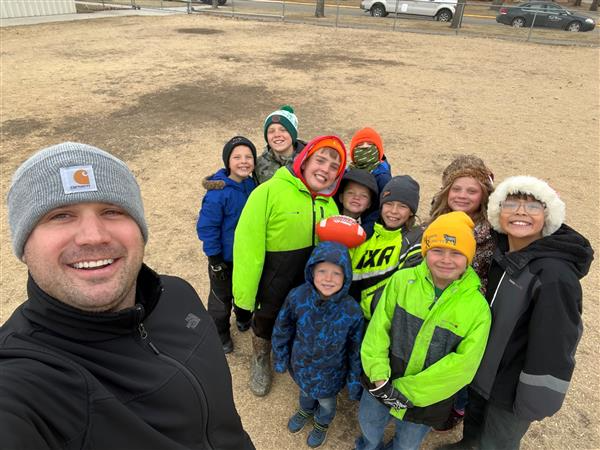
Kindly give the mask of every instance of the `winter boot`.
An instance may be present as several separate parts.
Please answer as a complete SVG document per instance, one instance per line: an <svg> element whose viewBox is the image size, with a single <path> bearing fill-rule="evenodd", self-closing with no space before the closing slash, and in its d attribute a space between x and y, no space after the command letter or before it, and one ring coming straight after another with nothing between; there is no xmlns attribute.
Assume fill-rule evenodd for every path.
<svg viewBox="0 0 600 450"><path fill-rule="evenodd" d="M270 358L271 352L271 340L263 339L253 335L252 338L253 352L251 364L250 383L250 389L255 395L261 397L266 395L270 390L272 381L271 362Z"/></svg>

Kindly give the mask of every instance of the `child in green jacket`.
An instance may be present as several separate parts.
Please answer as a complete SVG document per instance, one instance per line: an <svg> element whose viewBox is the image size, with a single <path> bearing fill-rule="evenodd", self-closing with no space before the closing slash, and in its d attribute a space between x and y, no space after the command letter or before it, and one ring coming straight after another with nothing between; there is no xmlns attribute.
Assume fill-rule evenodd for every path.
<svg viewBox="0 0 600 450"><path fill-rule="evenodd" d="M475 252L475 244L472 220L463 212L453 212L439 216L424 231L421 250L425 259L420 265L397 272L392 276L385 289L367 329L361 350L361 357L368 390L363 392L359 409L359 423L363 434L357 439L356 450L381 449L385 425L393 418L396 427L393 445L385 448L402 449L418 449L430 427L445 422L452 408L455 394L472 380L484 352L490 327L491 317L488 305L479 290L480 280L470 265Z"/></svg>

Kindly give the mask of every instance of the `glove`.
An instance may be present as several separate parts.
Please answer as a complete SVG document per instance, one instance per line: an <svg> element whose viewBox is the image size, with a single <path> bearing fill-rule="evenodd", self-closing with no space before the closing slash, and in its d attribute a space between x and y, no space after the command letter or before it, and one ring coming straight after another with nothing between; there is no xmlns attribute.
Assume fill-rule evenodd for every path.
<svg viewBox="0 0 600 450"><path fill-rule="evenodd" d="M224 281L230 278L230 270L228 266L225 262L221 262L216 264L209 264L209 274L210 278L216 281Z"/></svg>
<svg viewBox="0 0 600 450"><path fill-rule="evenodd" d="M377 388L373 389L369 389L369 392L376 398L386 406L397 410L411 408L414 406L401 392L396 389L388 379L384 384Z"/></svg>

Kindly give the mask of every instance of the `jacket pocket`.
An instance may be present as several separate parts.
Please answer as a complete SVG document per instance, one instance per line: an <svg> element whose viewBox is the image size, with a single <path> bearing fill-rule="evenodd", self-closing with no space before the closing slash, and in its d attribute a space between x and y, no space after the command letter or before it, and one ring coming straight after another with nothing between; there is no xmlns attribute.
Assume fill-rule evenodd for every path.
<svg viewBox="0 0 600 450"><path fill-rule="evenodd" d="M447 355L455 351L462 339L462 337L447 329L437 326L436 326L431 340L429 346L423 369L423 370L432 365Z"/></svg>

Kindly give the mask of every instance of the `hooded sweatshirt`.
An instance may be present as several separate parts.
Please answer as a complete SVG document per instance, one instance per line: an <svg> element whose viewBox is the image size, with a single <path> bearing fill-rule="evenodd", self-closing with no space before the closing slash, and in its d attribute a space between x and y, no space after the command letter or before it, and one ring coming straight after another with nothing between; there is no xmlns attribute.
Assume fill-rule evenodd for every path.
<svg viewBox="0 0 600 450"><path fill-rule="evenodd" d="M250 194L256 185L252 178L248 178L240 182L236 182L227 176L227 172L224 168L204 179L202 185L207 191L202 201L202 205L196 226L198 237L203 243L204 253L209 257L229 262L233 261L233 246L234 232L242 210Z"/></svg>
<svg viewBox="0 0 600 450"><path fill-rule="evenodd" d="M243 309L253 311L261 304L273 305L278 311L290 290L303 282L303 270L317 239L315 232L316 223L339 212L331 196L334 195L341 180L341 173L325 193L312 193L302 180L301 166L312 147L313 139L297 157L292 170L286 167L281 167L269 181L258 186L251 194L243 210L235 232L234 248L233 292L235 305Z"/></svg>
<svg viewBox="0 0 600 450"><path fill-rule="evenodd" d="M302 391L316 399L333 397L347 384L350 398L358 400L362 391L359 379L361 373L360 350L364 327L361 309L348 292L352 278L350 259L346 247L335 242L323 242L315 248L305 268L305 283L290 292L279 314L273 331L272 342L274 358L274 367L277 372L283 372L287 369ZM314 285L314 269L317 264L326 261L336 264L343 269L344 281L342 289L325 300Z"/></svg>
<svg viewBox="0 0 600 450"><path fill-rule="evenodd" d="M492 312L492 327L487 347L479 369L471 386L485 398L497 405L515 413L521 419L532 421L551 416L560 409L567 391L575 365L574 355L582 333L582 292L580 281L588 272L593 258L593 251L588 240L564 223L556 232L535 241L523 249L509 253L507 235L498 234L498 244L491 266L487 296Z"/></svg>

